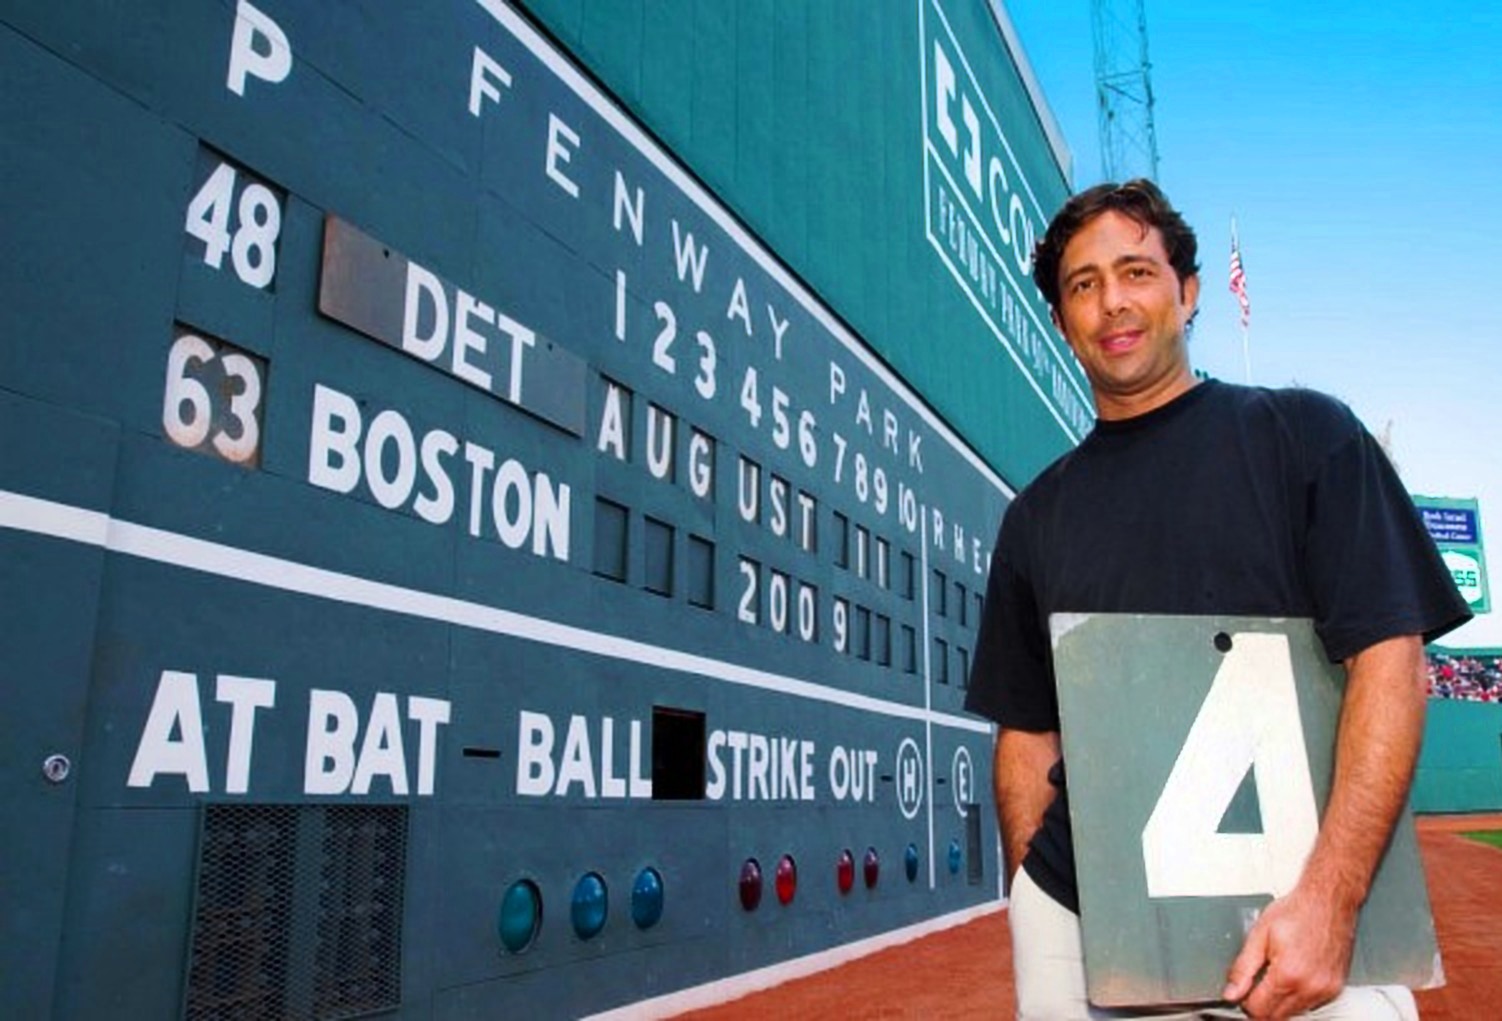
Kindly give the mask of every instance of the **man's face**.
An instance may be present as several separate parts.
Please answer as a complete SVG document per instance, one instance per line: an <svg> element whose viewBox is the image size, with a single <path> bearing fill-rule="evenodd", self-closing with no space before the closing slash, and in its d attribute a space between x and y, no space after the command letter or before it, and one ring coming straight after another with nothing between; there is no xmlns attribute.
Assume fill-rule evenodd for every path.
<svg viewBox="0 0 1502 1021"><path fill-rule="evenodd" d="M1184 333L1197 301L1199 278L1191 275L1181 283L1169 261L1161 233L1157 228L1146 228L1121 213L1109 210L1090 221L1067 243L1060 265L1060 301L1053 320L1068 341L1091 383L1101 419L1131 418L1169 402L1193 386Z"/></svg>

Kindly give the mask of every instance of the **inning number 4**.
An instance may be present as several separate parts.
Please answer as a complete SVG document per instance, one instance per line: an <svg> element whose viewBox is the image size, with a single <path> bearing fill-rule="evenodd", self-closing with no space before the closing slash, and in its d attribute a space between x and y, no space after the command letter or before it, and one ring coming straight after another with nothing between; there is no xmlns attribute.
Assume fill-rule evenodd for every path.
<svg viewBox="0 0 1502 1021"><path fill-rule="evenodd" d="M1242 633L1233 638L1141 837L1149 897L1214 897L1267 894L1278 897L1292 889L1316 840L1318 817L1287 638L1277 634ZM1263 824L1263 833L1219 833L1218 828L1248 769L1252 770Z"/></svg>

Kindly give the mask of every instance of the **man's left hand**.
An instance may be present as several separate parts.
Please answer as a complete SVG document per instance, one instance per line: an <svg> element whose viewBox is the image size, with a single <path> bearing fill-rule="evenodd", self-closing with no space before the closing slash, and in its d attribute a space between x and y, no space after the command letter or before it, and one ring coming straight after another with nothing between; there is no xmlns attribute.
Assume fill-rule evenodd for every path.
<svg viewBox="0 0 1502 1021"><path fill-rule="evenodd" d="M1238 1005L1253 1019L1278 1019L1292 1017L1334 999L1345 986L1355 938L1356 910L1343 908L1336 898L1301 886L1268 906L1247 934L1242 950L1230 968L1223 998Z"/></svg>

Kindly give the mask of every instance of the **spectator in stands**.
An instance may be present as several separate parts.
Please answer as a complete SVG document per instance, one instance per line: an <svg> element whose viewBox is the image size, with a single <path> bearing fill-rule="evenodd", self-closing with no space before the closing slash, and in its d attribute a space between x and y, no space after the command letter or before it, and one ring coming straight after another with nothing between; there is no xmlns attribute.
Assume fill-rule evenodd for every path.
<svg viewBox="0 0 1502 1021"><path fill-rule="evenodd" d="M1432 652L1428 662L1428 686L1430 696L1435 698L1494 702L1502 702L1502 658L1497 655L1473 655L1455 656L1449 653Z"/></svg>

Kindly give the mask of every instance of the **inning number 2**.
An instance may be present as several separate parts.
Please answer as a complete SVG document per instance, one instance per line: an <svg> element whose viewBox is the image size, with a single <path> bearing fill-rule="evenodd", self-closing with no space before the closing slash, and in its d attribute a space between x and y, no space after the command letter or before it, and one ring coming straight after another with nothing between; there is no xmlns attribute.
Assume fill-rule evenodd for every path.
<svg viewBox="0 0 1502 1021"><path fill-rule="evenodd" d="M1216 897L1267 894L1278 897L1292 889L1316 840L1318 817L1287 638L1277 634L1235 634L1143 832L1142 845L1149 897ZM1220 822L1249 768L1253 773L1263 826L1263 833L1219 833Z"/></svg>

